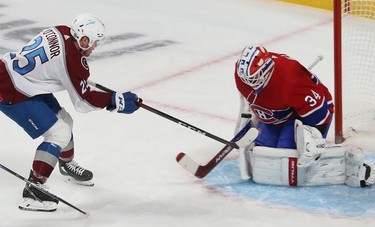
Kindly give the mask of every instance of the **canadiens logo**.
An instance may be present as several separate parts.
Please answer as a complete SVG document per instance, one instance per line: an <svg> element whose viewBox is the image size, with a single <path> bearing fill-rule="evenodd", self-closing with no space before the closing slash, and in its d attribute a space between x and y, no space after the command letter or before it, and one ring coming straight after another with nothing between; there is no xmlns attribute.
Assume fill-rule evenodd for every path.
<svg viewBox="0 0 375 227"><path fill-rule="evenodd" d="M252 111L257 117L261 122L268 124L279 124L285 122L293 113L293 109L289 108L281 110L274 110L263 107L258 105L252 104L250 107Z"/></svg>
<svg viewBox="0 0 375 227"><path fill-rule="evenodd" d="M83 67L87 70L89 70L89 68L86 57L82 56L81 61Z"/></svg>
<svg viewBox="0 0 375 227"><path fill-rule="evenodd" d="M262 122L267 123L274 123L278 120L273 116L273 114L272 110L256 105L252 104L254 105L251 105L251 108L253 112Z"/></svg>

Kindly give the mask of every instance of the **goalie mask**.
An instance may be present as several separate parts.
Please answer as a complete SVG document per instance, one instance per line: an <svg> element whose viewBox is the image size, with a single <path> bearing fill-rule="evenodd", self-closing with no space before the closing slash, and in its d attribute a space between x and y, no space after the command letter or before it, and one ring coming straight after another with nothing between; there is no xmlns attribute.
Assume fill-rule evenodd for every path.
<svg viewBox="0 0 375 227"><path fill-rule="evenodd" d="M259 91L265 86L269 79L273 71L274 67L274 62L271 58L268 52L264 47L260 46L247 46L243 51L241 56L238 62L237 71L239 76L242 81L252 87L255 91Z"/></svg>
<svg viewBox="0 0 375 227"><path fill-rule="evenodd" d="M104 41L105 35L105 27L103 23L96 17L92 15L88 14L81 14L76 17L72 23L71 30L70 29L71 34L78 42L78 44L82 50L86 50L90 48L94 43L96 40L97 42L97 46L102 45L100 44ZM81 37L85 37L85 36L89 38L89 45L87 48L83 48L80 44Z"/></svg>

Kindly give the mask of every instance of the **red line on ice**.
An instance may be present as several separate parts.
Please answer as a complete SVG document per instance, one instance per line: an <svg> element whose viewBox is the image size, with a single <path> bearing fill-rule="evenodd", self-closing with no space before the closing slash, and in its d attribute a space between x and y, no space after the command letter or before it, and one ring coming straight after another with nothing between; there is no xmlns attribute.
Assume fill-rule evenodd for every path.
<svg viewBox="0 0 375 227"><path fill-rule="evenodd" d="M158 85L161 83L184 76L186 76L190 73L198 71L208 66L216 64L233 57L234 56L239 56L241 51L237 51L217 58L200 64L166 76L161 78L141 85L136 87L132 88L132 90L139 90L147 88ZM260 44L265 45L281 41L289 38L292 36L301 34L307 32L316 28L327 24L332 23L332 19L327 19L316 23L278 36L276 36ZM178 109L183 112L193 112L210 117L218 118L224 120L233 122L235 119L229 119L225 117L202 112L197 110L189 109L185 109L180 107L174 106L168 104L164 104L158 103L161 105L176 109ZM243 47L239 47L240 50Z"/></svg>

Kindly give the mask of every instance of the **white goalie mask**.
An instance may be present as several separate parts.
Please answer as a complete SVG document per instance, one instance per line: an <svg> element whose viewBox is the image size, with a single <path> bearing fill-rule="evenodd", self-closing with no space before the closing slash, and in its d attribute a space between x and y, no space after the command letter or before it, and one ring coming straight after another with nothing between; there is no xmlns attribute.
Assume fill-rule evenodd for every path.
<svg viewBox="0 0 375 227"><path fill-rule="evenodd" d="M242 81L252 87L256 91L258 91L264 87L268 81L273 71L274 67L274 62L265 48L261 46L246 46L243 51L239 60L238 61L237 71L239 76Z"/></svg>
<svg viewBox="0 0 375 227"><path fill-rule="evenodd" d="M105 27L103 23L96 17L90 14L85 13L87 14L83 14L79 15L73 20L70 32L73 37L77 40L79 46L82 50L86 50L90 48L94 43L96 40L98 46L101 45L105 38ZM80 44L80 39L85 36L89 38L89 45L87 48L83 48Z"/></svg>

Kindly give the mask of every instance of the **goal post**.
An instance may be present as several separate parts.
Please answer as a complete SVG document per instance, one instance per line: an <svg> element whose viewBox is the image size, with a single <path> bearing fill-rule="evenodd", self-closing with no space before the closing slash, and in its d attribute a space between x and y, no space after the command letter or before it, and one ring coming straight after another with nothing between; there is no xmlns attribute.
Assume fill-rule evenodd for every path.
<svg viewBox="0 0 375 227"><path fill-rule="evenodd" d="M334 0L334 66L335 82L334 86L335 108L335 143L341 143L362 125L370 123L374 123L375 115L375 0Z"/></svg>
<svg viewBox="0 0 375 227"><path fill-rule="evenodd" d="M334 73L335 77L334 82L334 89L335 111L335 143L339 144L343 142L344 140L343 134L342 109L342 66L341 68L342 62L342 58L341 54L342 46L342 42L341 38L342 30L341 17L342 19L341 0L334 0L334 5L333 9L334 13Z"/></svg>

